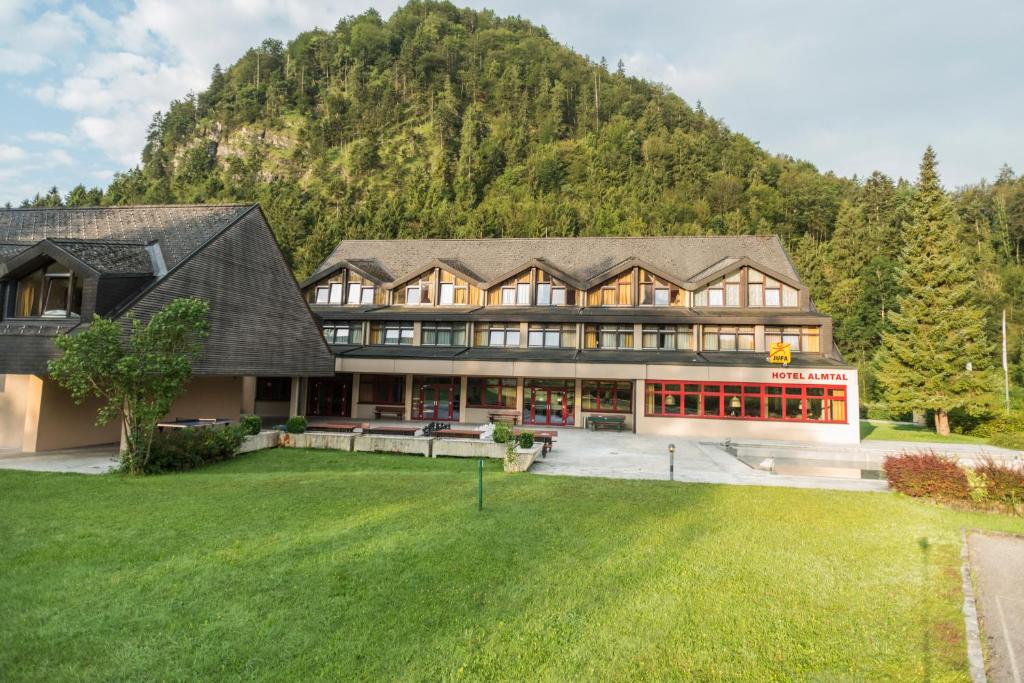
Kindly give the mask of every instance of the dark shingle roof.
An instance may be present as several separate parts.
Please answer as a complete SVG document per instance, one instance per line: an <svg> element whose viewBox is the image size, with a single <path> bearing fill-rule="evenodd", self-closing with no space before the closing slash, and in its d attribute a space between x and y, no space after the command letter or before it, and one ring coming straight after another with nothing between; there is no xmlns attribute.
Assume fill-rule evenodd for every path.
<svg viewBox="0 0 1024 683"><path fill-rule="evenodd" d="M47 238L54 240L101 240L113 242L144 244L155 241L159 243L167 267L172 268L185 259L206 242L250 209L252 205L183 205L179 206L143 206L37 209L0 209L0 244L29 246Z"/></svg>
<svg viewBox="0 0 1024 683"><path fill-rule="evenodd" d="M112 241L108 240L50 240L57 246L101 273L134 274L153 274L153 264L145 245L141 243Z"/></svg>
<svg viewBox="0 0 1024 683"><path fill-rule="evenodd" d="M19 253L31 245L23 244L0 244L0 262L6 261Z"/></svg>
<svg viewBox="0 0 1024 683"><path fill-rule="evenodd" d="M315 272L325 272L344 260L352 261L375 259L387 271L398 276L413 272L435 260L459 264L462 270L477 274L483 280L493 279L536 257L582 281L594 277L631 258L636 258L680 279L688 281L729 259L739 259L744 257L795 280L799 279L779 239L774 236L710 236L706 237L587 237L395 240L344 240Z"/></svg>

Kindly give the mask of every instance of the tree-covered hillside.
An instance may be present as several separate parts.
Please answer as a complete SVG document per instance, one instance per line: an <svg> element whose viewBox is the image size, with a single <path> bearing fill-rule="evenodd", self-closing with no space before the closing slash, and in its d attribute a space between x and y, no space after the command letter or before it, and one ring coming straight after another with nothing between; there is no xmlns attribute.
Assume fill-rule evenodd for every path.
<svg viewBox="0 0 1024 683"><path fill-rule="evenodd" d="M385 21L374 11L341 20L332 30L312 30L286 44L267 39L225 70L215 67L208 90L173 103L153 120L139 167L117 175L107 191L75 188L65 201L72 204L260 201L298 275L306 275L344 238L775 233L785 238L820 307L835 316L838 342L849 360L869 369L899 291L896 274L914 185L876 173L861 181L819 173L812 164L771 154L673 92L572 52L530 22L443 3L412 1ZM953 195L963 235L962 244L978 267L976 297L988 307L988 332L995 341L999 312L1007 305L1013 322L1013 358L1020 359L1020 313L1013 305L1024 296L1020 251L1024 236L1024 181L1005 168L996 184L967 188ZM32 203L64 202L56 191ZM868 398L872 396L871 372L867 373Z"/></svg>

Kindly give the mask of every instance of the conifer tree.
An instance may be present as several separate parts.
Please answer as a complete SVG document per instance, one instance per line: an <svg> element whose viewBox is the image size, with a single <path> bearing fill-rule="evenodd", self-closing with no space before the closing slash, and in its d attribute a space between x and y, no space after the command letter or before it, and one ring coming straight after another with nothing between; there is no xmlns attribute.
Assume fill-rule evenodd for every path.
<svg viewBox="0 0 1024 683"><path fill-rule="evenodd" d="M991 401L993 348L985 333L985 308L977 303L974 293L977 275L972 254L961 242L962 232L952 203L940 185L934 150L929 146L922 159L918 184L912 203L912 219L903 232L905 241L897 274L901 292L897 300L899 310L891 315L891 329L884 332L880 376L890 408L903 411L926 409L934 410L936 431L941 435L949 434L949 412L957 408L973 413L980 412Z"/></svg>

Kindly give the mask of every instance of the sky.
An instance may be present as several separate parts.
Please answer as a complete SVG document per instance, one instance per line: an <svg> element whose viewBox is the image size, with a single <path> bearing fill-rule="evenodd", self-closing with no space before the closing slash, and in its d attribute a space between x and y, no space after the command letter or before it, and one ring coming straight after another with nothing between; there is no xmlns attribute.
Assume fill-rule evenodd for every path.
<svg viewBox="0 0 1024 683"><path fill-rule="evenodd" d="M1024 3L1019 0L918 0L882 1L647 0L493 0L485 4L464 0L456 4L491 8L500 15L518 15L545 26L556 40L596 60L603 56L612 67L622 58L628 74L664 83L691 104L699 101L709 113L772 151L808 160L824 171L864 177L876 169L894 177L914 177L923 150L930 144L936 148L944 184L950 188L995 177L1004 162L1024 173ZM266 36L286 40L311 27L333 28L339 18L374 7L386 18L399 3L350 0L115 0L102 1L0 0L0 202L18 202L56 184L64 193L76 184L106 186L114 172L138 165L147 123L172 100L207 87L213 64L229 65Z"/></svg>

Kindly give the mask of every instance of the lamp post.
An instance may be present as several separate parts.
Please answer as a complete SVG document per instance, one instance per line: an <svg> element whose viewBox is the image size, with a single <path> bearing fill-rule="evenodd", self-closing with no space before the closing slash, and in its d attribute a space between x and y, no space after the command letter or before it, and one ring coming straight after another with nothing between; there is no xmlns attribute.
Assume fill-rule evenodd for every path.
<svg viewBox="0 0 1024 683"><path fill-rule="evenodd" d="M675 444L669 444L668 449L670 461L670 466L669 470L670 476L670 481L674 481L674 464Z"/></svg>

